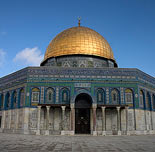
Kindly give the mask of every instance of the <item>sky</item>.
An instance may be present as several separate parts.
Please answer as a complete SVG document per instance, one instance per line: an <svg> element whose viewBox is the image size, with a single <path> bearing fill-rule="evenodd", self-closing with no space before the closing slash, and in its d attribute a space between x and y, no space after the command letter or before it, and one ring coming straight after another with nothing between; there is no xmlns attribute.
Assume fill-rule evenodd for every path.
<svg viewBox="0 0 155 152"><path fill-rule="evenodd" d="M39 66L41 61L42 61L47 47L50 41L59 33L68 28L78 25L77 17L81 16L81 26L89 27L102 35L109 43L113 51L117 63L120 68L137 68L150 75L155 77L155 0L75 0L5 0L0 0L0 77L4 76L28 66Z"/></svg>

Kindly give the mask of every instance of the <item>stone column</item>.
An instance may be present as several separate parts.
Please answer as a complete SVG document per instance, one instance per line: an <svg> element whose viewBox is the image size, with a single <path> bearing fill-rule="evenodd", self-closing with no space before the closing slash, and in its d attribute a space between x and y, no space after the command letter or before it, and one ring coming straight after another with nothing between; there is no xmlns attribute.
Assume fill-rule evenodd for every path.
<svg viewBox="0 0 155 152"><path fill-rule="evenodd" d="M46 106L47 111L46 120L46 128L45 135L49 135L49 116L50 106Z"/></svg>
<svg viewBox="0 0 155 152"><path fill-rule="evenodd" d="M105 107L102 106L102 135L106 135L106 118Z"/></svg>
<svg viewBox="0 0 155 152"><path fill-rule="evenodd" d="M126 134L129 135L128 124L128 107L125 107L126 113Z"/></svg>
<svg viewBox="0 0 155 152"><path fill-rule="evenodd" d="M21 109L17 109L16 117L16 121L15 126L16 124L15 129L18 129L18 125L19 115L19 110Z"/></svg>
<svg viewBox="0 0 155 152"><path fill-rule="evenodd" d="M69 134L74 135L75 133L75 104L73 102L71 105L70 103L71 109L71 133Z"/></svg>
<svg viewBox="0 0 155 152"><path fill-rule="evenodd" d="M37 130L36 135L40 135L40 126L41 114L41 106L38 106L38 117Z"/></svg>
<svg viewBox="0 0 155 152"><path fill-rule="evenodd" d="M66 106L61 106L62 110L62 126L61 135L65 135L65 130L64 132L65 128L65 110Z"/></svg>
<svg viewBox="0 0 155 152"><path fill-rule="evenodd" d="M120 131L121 127L120 114L120 107L116 107L117 109L117 125L118 135L121 135L121 129Z"/></svg>
<svg viewBox="0 0 155 152"><path fill-rule="evenodd" d="M144 134L148 133L147 132L147 121L146 110L146 106L145 104L144 115L145 119L144 117L145 121L145 130ZM146 101L146 97L147 95L145 90L145 92L145 103Z"/></svg>
<svg viewBox="0 0 155 152"><path fill-rule="evenodd" d="M93 135L97 135L96 126L96 112L97 104L93 104L92 106L93 112Z"/></svg>
<svg viewBox="0 0 155 152"><path fill-rule="evenodd" d="M2 117L2 129L5 129L5 123L6 115L6 111L4 110L5 111L1 111L3 112Z"/></svg>

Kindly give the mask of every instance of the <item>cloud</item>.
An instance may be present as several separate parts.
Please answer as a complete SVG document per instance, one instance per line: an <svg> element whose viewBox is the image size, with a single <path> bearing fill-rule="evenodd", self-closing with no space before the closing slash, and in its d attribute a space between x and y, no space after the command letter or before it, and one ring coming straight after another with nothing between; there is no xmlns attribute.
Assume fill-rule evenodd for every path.
<svg viewBox="0 0 155 152"><path fill-rule="evenodd" d="M36 66L40 65L40 64L43 59L43 54L42 56L40 49L39 51L38 47L33 47L35 48L26 48L17 53L14 59L12 60L15 62L17 62L23 65L28 66Z"/></svg>
<svg viewBox="0 0 155 152"><path fill-rule="evenodd" d="M5 54L6 54L4 50L2 49L0 49L0 68L2 66L5 60Z"/></svg>
<svg viewBox="0 0 155 152"><path fill-rule="evenodd" d="M4 31L0 33L2 34L1 35L5 36L5 35L8 33Z"/></svg>

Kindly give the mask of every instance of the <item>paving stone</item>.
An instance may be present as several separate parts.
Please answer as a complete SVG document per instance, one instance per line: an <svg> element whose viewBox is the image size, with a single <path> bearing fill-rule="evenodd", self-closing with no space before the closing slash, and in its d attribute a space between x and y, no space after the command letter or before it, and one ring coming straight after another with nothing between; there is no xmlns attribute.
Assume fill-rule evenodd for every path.
<svg viewBox="0 0 155 152"><path fill-rule="evenodd" d="M150 152L154 152L155 150L155 135L151 135L131 136L90 136L86 135L76 136L40 136L30 135L12 134L0 133L0 152L35 152L47 152L51 151L56 152L136 152L146 152L144 151Z"/></svg>

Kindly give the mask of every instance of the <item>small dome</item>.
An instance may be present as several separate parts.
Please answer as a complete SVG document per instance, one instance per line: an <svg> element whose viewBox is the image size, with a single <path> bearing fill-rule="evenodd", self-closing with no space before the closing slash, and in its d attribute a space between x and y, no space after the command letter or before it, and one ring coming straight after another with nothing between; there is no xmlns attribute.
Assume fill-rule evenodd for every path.
<svg viewBox="0 0 155 152"><path fill-rule="evenodd" d="M102 36L98 33L95 31L91 29L86 27L79 26L77 27L73 27L66 30L65 30L59 34L52 40L47 48L44 58L44 60L42 63L48 59L52 57L55 57L67 55L89 55L103 57L107 59L111 59L111 60L115 61L114 58L112 50L110 46L103 36Z"/></svg>

